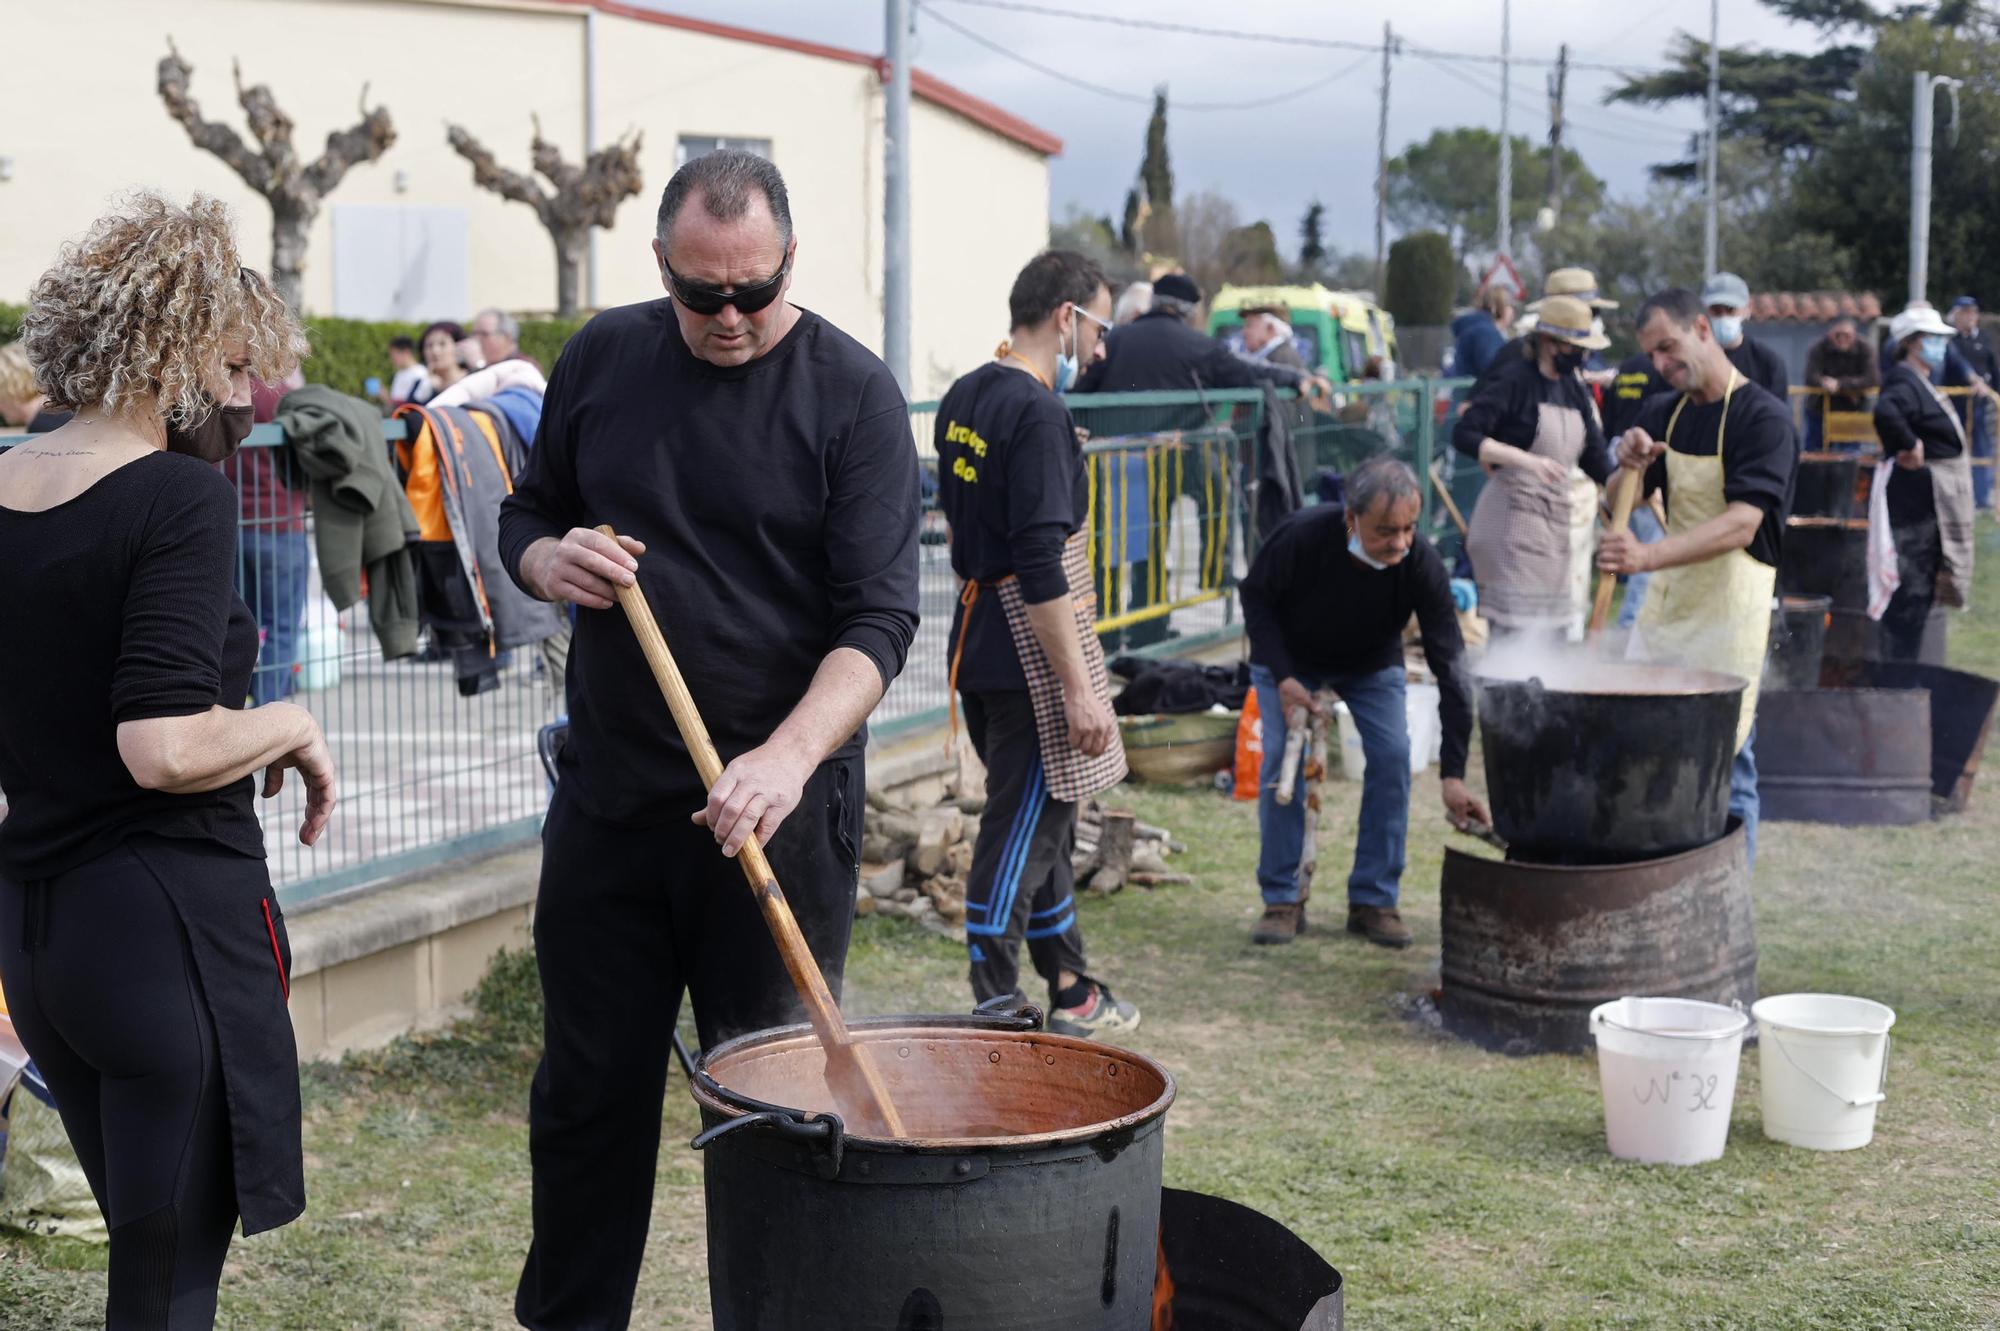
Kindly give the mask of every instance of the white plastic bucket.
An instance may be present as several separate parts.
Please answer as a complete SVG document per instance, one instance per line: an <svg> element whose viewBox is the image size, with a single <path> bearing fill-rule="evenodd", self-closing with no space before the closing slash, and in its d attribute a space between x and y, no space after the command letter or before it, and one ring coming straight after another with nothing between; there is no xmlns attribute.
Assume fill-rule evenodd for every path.
<svg viewBox="0 0 2000 1331"><path fill-rule="evenodd" d="M1765 1136L1774 1140L1811 1149L1835 1151L1859 1148L1872 1140L1877 1105L1883 1101L1890 1031L1897 1017L1890 1007L1864 998L1801 992L1763 998L1750 1008L1760 1035L1761 1103Z"/></svg>
<svg viewBox="0 0 2000 1331"><path fill-rule="evenodd" d="M1440 758L1442 738L1439 717L1439 687L1433 684L1412 683L1406 685L1405 698L1411 774L1416 776ZM1339 739L1339 774L1343 780L1360 782L1365 775L1365 755L1358 727L1346 703L1337 702L1334 709Z"/></svg>
<svg viewBox="0 0 2000 1331"><path fill-rule="evenodd" d="M1608 1147L1614 1157L1649 1163L1688 1165L1718 1160L1725 1150L1743 1037L1751 1022L1740 1008L1678 998L1626 997L1596 1007L1590 1015L1590 1028L1596 1040Z"/></svg>

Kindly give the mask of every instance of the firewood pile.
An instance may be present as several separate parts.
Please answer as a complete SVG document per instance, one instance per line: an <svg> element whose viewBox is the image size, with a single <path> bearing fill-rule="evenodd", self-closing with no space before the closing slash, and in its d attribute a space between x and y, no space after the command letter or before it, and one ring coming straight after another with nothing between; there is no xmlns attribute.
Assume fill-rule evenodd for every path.
<svg viewBox="0 0 2000 1331"><path fill-rule="evenodd" d="M857 915L882 915L908 919L941 935L963 940L967 881L985 800L979 796L961 796L924 809L907 809L872 791L864 817ZM1072 865L1078 887L1105 896L1128 886L1143 889L1193 882L1191 875L1171 870L1166 857L1186 850L1168 831L1091 799L1079 811Z"/></svg>

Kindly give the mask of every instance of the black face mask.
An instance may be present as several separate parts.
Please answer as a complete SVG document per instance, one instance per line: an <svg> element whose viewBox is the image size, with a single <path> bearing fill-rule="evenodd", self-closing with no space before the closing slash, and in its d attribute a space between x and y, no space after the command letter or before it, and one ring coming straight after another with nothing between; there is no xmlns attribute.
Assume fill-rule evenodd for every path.
<svg viewBox="0 0 2000 1331"><path fill-rule="evenodd" d="M1582 370L1588 354L1582 349L1568 349L1553 353L1552 360L1553 367L1558 374L1568 374Z"/></svg>
<svg viewBox="0 0 2000 1331"><path fill-rule="evenodd" d="M183 453L209 463L221 462L234 454L255 425L252 406L215 406L200 421L189 427L178 426L169 420L166 429L166 447L171 451Z"/></svg>

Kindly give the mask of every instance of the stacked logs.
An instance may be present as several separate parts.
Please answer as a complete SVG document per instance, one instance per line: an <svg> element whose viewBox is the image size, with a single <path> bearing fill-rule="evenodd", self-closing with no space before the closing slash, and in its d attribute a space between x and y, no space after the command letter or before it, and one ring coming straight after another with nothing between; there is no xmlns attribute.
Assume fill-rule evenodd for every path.
<svg viewBox="0 0 2000 1331"><path fill-rule="evenodd" d="M880 915L907 919L942 935L962 941L967 883L984 800L966 795L922 810L905 809L872 791L864 817L857 916ZM1111 894L1130 886L1144 889L1193 881L1190 875L1171 871L1165 857L1186 850L1168 831L1091 800L1079 810L1072 866L1078 886L1099 894Z"/></svg>
<svg viewBox="0 0 2000 1331"><path fill-rule="evenodd" d="M1191 876L1170 871L1165 856L1187 849L1165 829L1138 821L1131 813L1108 809L1093 798L1079 810L1072 866L1077 883L1093 893L1108 895L1129 886L1145 888L1193 882Z"/></svg>

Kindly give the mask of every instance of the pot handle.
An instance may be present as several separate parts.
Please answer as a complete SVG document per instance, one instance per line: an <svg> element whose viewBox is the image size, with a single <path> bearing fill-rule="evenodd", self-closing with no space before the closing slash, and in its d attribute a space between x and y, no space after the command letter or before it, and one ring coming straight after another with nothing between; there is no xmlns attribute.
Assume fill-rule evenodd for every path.
<svg viewBox="0 0 2000 1331"><path fill-rule="evenodd" d="M806 1121L789 1112L767 1110L732 1117L701 1132L690 1143L691 1149L702 1150L727 1134L753 1128L766 1128L791 1141L818 1147L825 1153L821 1168L829 1179L838 1173L844 1150L844 1124L838 1115L829 1113Z"/></svg>
<svg viewBox="0 0 2000 1331"><path fill-rule="evenodd" d="M1024 999L1017 1001L1013 995L1001 995L978 1004L973 1011L974 1015L998 1020L1014 1029L1026 1031L1044 1029L1045 1014L1039 1006Z"/></svg>

